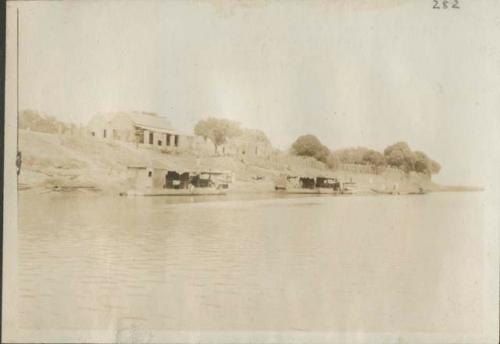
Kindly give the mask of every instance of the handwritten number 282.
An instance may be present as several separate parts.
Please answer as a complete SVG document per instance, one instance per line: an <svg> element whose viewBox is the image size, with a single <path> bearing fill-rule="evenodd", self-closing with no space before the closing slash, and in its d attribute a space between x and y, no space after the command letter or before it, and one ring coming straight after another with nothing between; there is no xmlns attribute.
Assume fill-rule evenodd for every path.
<svg viewBox="0 0 500 344"><path fill-rule="evenodd" d="M459 2L459 0L433 0L434 6L433 4L433 9L447 9L449 8L460 9ZM450 2L452 3L450 7Z"/></svg>

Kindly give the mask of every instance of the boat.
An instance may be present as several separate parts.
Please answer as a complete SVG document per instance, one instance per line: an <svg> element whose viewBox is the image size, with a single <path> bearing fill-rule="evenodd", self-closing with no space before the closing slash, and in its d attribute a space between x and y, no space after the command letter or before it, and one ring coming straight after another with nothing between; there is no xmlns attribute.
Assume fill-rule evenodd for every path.
<svg viewBox="0 0 500 344"><path fill-rule="evenodd" d="M428 193L429 192L423 189L424 188L419 187L418 191L408 192L409 195L424 195Z"/></svg>
<svg viewBox="0 0 500 344"><path fill-rule="evenodd" d="M179 171L162 168L150 168L143 166L127 166L130 187L127 191L121 192L120 195L127 196L186 196L209 195L225 195L229 188L229 184L233 181L234 177L232 173L227 171Z"/></svg>
<svg viewBox="0 0 500 344"><path fill-rule="evenodd" d="M281 175L276 182L275 187L275 191L285 192L291 194L319 194L319 190L315 188L315 178L295 176Z"/></svg>
<svg viewBox="0 0 500 344"><path fill-rule="evenodd" d="M391 190L387 191L388 190L383 190L371 189L371 191L377 194L394 195L398 195L399 193L399 192L395 190Z"/></svg>
<svg viewBox="0 0 500 344"><path fill-rule="evenodd" d="M275 183L275 191L290 194L341 194L343 190L340 182L335 178L319 176L319 177L298 176L280 175Z"/></svg>
<svg viewBox="0 0 500 344"><path fill-rule="evenodd" d="M348 182L343 182L342 185L342 194L349 195L360 193L360 191L356 183L352 181L352 177L351 180Z"/></svg>
<svg viewBox="0 0 500 344"><path fill-rule="evenodd" d="M423 195L427 194L427 191L420 187L418 190L419 191L400 191L396 189L392 190L383 190L371 189L371 191L377 194L394 195Z"/></svg>
<svg viewBox="0 0 500 344"><path fill-rule="evenodd" d="M323 177L316 177L316 181L315 186L317 190L319 190L320 195L321 194L339 194L343 192L343 189L340 182L335 178Z"/></svg>

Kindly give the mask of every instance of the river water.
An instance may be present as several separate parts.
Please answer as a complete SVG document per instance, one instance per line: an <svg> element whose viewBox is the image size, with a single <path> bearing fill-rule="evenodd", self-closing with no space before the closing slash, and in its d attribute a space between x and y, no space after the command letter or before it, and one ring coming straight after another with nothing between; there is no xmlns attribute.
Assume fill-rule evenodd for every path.
<svg viewBox="0 0 500 344"><path fill-rule="evenodd" d="M483 319L481 294L483 286L483 221L481 193L447 193L396 197L392 196L271 198L262 199L229 197L197 198L128 198L72 193L51 193L40 195L21 192L19 198L18 269L20 327L26 329L94 330L135 326L154 330L281 331L357 331L390 332L478 331Z"/></svg>

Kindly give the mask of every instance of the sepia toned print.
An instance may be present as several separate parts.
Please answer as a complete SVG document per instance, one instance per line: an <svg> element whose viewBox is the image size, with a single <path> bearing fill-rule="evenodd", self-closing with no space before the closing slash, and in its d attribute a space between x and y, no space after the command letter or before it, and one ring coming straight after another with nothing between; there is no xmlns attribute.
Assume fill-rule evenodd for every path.
<svg viewBox="0 0 500 344"><path fill-rule="evenodd" d="M8 2L7 31L2 339L6 342L172 343L498 343L499 136L500 15L495 1L383 1L378 2L352 1L159 1L155 2L59 1Z"/></svg>

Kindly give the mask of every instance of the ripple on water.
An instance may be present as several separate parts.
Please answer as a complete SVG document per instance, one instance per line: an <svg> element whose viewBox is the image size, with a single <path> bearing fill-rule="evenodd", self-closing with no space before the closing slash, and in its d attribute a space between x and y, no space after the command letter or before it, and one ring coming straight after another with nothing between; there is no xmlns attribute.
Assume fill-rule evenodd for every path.
<svg viewBox="0 0 500 344"><path fill-rule="evenodd" d="M61 329L94 329L99 323L162 330L328 330L364 328L379 331L416 328L420 331L439 329L459 330L479 328L481 303L478 299L483 284L482 265L482 238L477 229L482 227L481 203L471 194L431 195L419 198L389 197L316 197L236 200L208 202L172 203L164 199L139 199L65 196L54 197L47 195L21 197L19 227L19 307L24 328L51 329L56 322Z"/></svg>

